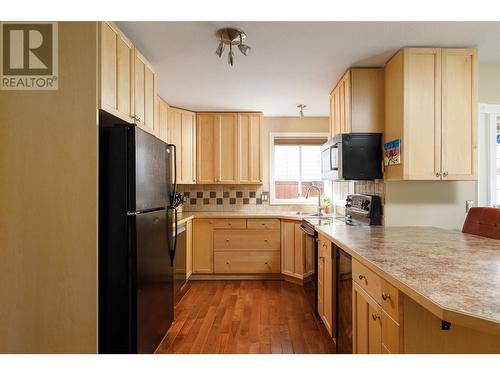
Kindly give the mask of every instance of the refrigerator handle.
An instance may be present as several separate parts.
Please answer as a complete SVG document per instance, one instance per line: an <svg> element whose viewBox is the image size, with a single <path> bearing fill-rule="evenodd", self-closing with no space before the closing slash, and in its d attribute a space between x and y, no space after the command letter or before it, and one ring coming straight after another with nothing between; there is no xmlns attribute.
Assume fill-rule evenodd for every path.
<svg viewBox="0 0 500 375"><path fill-rule="evenodd" d="M173 144L168 144L167 148L168 147L170 147L173 151L173 188L171 194L170 198L169 196L171 206L174 205L174 200L176 195L177 183L177 164L176 160L177 156L176 146ZM167 168L169 167L168 165Z"/></svg>
<svg viewBox="0 0 500 375"><path fill-rule="evenodd" d="M170 241L168 241L169 253L170 258L171 262L171 266L173 266L174 259L175 257L177 240L178 230L178 213L176 208L168 208L174 210L174 235L173 248L170 248ZM170 229L171 228L167 229L170 230Z"/></svg>

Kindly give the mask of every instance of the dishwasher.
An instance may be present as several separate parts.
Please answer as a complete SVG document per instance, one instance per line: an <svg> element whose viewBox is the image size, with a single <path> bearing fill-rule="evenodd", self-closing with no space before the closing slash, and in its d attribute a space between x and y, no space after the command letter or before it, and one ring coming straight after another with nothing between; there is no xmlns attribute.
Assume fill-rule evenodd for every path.
<svg viewBox="0 0 500 375"><path fill-rule="evenodd" d="M186 257L186 224L184 223L177 226L177 233L173 229L173 235L176 236L176 247L174 261L174 281L173 285L174 299L174 304L181 298L183 294L182 292L187 282Z"/></svg>

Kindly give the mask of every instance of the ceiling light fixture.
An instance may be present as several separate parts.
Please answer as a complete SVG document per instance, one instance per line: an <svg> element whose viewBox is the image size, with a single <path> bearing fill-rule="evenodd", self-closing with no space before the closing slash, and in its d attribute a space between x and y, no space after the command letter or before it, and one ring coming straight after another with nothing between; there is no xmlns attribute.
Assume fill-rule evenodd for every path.
<svg viewBox="0 0 500 375"><path fill-rule="evenodd" d="M232 66L234 65L234 58L233 45L238 47L238 48L243 55L248 56L251 49L249 45L242 44L246 37L246 34L242 30L234 28L224 28L217 31L217 35L220 40L219 45L216 51L217 56L221 59L225 46L225 45L229 45L228 64Z"/></svg>
<svg viewBox="0 0 500 375"><path fill-rule="evenodd" d="M299 117L302 118L304 117L304 111L303 113L304 108L307 108L307 105L303 104L296 105L298 106L296 107L300 108L299 113Z"/></svg>

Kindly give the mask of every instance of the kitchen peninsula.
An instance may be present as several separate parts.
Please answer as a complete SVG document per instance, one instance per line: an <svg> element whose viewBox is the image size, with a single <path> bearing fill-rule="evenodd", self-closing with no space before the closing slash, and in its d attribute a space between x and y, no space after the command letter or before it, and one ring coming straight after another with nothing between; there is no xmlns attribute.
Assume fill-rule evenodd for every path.
<svg viewBox="0 0 500 375"><path fill-rule="evenodd" d="M363 227L328 225L315 226L319 234L328 238L332 243L351 255L353 260L353 306L356 302L355 296L357 287L370 304L384 313L384 306L391 297L397 306L389 306L388 310L395 309L399 320L399 348L402 353L496 353L500 351L500 292L496 286L500 283L500 250L498 240L431 227ZM381 335L384 342L384 334L392 334L384 329L384 319L375 314L381 324ZM354 313L354 346L356 346L356 319L361 318ZM366 335L369 341L374 336Z"/></svg>

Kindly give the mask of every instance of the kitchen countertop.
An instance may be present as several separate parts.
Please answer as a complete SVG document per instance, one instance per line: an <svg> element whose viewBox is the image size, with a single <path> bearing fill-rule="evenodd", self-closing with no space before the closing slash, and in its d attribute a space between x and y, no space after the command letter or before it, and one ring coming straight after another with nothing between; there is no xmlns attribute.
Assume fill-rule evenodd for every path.
<svg viewBox="0 0 500 375"><path fill-rule="evenodd" d="M454 231L430 227L401 227L322 225L316 225L316 230L327 237L338 246L398 288L404 293L443 320L484 331L500 333L500 241Z"/></svg>
<svg viewBox="0 0 500 375"><path fill-rule="evenodd" d="M311 214L299 214L295 211L189 211L185 212L178 213L178 223L181 224L195 218L276 218L281 219L302 220L306 218L311 219ZM334 214L324 214L322 218L334 217Z"/></svg>

